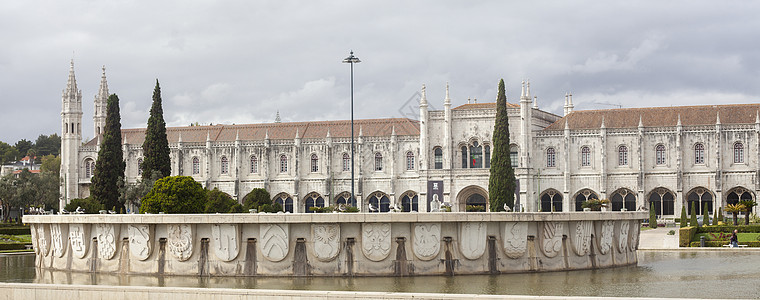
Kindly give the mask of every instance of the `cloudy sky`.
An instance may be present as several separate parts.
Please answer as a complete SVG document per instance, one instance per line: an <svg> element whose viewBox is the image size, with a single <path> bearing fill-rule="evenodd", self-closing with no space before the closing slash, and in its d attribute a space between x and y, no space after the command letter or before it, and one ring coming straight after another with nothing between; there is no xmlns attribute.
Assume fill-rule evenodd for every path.
<svg viewBox="0 0 760 300"><path fill-rule="evenodd" d="M145 127L155 80L160 79L166 120L169 126L184 126L193 122L219 124L272 122L278 109L283 121L350 119L349 65L340 63L352 48L362 62L355 66L355 118L405 117L422 83L427 85L428 99L434 107L441 108L448 81L454 105L466 103L468 98L477 98L479 102L494 101L499 78L506 80L509 101L517 102L521 80L528 78L541 108L561 115L565 92L573 92L576 109L758 102L760 84L760 2L656 1L480 1L179 1L8 1L0 10L0 140L11 143L23 138L34 140L40 134L60 133L61 91L65 88L70 60L74 58L77 83L83 92L83 137L92 137L92 102L100 82L101 68L105 64L110 91L120 96L123 128Z"/></svg>

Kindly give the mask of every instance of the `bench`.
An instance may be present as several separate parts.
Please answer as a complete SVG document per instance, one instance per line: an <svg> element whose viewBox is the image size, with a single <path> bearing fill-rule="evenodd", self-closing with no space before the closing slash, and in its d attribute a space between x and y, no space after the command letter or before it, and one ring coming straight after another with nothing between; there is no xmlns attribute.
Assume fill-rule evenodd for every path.
<svg viewBox="0 0 760 300"><path fill-rule="evenodd" d="M722 247L730 248L732 246L729 244L725 244L727 245L723 245ZM739 244L738 247L741 248L747 247L747 245L745 245Z"/></svg>

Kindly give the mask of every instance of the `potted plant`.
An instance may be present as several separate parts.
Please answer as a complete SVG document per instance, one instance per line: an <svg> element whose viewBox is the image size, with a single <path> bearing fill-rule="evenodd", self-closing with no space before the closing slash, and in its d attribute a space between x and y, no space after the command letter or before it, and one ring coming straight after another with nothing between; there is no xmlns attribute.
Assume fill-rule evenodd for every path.
<svg viewBox="0 0 760 300"><path fill-rule="evenodd" d="M584 202L583 202L582 206L585 210L587 208L593 211L601 211L604 206L605 210L607 208L610 201L606 199L598 200L600 199L590 199Z"/></svg>

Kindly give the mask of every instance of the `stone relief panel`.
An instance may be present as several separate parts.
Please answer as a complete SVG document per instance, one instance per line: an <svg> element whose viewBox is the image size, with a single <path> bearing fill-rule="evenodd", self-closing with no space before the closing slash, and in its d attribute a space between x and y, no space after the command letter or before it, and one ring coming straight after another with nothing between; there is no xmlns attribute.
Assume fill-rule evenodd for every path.
<svg viewBox="0 0 760 300"><path fill-rule="evenodd" d="M593 221L580 221L574 222L573 229L571 234L573 247L576 254L580 256L583 256L588 254L590 250L590 241L593 229Z"/></svg>
<svg viewBox="0 0 760 300"><path fill-rule="evenodd" d="M413 250L415 255L420 259L424 261L430 260L436 257L439 253L441 240L441 226L437 223L416 223L412 232L413 238Z"/></svg>
<svg viewBox="0 0 760 300"><path fill-rule="evenodd" d="M42 256L47 256L49 252L51 239L47 224L36 224L36 230L37 246L39 249L39 254Z"/></svg>
<svg viewBox="0 0 760 300"><path fill-rule="evenodd" d="M618 251L619 253L623 253L627 250L629 237L630 223L629 221L621 221L620 224L620 234L618 240L619 244L618 245Z"/></svg>
<svg viewBox="0 0 760 300"><path fill-rule="evenodd" d="M114 255L116 252L116 244L119 239L119 234L118 225L114 224L95 224L96 236L98 244L98 257L108 260L114 257Z"/></svg>
<svg viewBox="0 0 760 300"><path fill-rule="evenodd" d="M215 255L222 261L232 261L239 255L240 235L239 226L236 224L213 224L211 230L213 242L213 247Z"/></svg>
<svg viewBox="0 0 760 300"><path fill-rule="evenodd" d="M30 231L32 246L33 249L35 254L38 255L40 254L37 238L37 227L41 226L43 224L30 224Z"/></svg>
<svg viewBox="0 0 760 300"><path fill-rule="evenodd" d="M373 261L380 261L384 259L389 255L391 246L391 225L388 223L364 223L362 226L362 251L367 258Z"/></svg>
<svg viewBox="0 0 760 300"><path fill-rule="evenodd" d="M604 255L608 253L612 247L613 238L614 232L614 220L606 220L601 222L602 223L601 228L601 232L599 238L599 249L600 253Z"/></svg>
<svg viewBox="0 0 760 300"><path fill-rule="evenodd" d="M262 253L264 257L271 261L276 262L283 260L287 255L289 251L289 224L262 224L261 227Z"/></svg>
<svg viewBox="0 0 760 300"><path fill-rule="evenodd" d="M460 250L465 258L473 260L479 258L484 254L486 246L486 242L487 226L485 222L465 222L460 224Z"/></svg>
<svg viewBox="0 0 760 300"><path fill-rule="evenodd" d="M317 259L321 261L331 261L338 255L340 248L340 226L337 224L315 224L311 226L314 253Z"/></svg>
<svg viewBox="0 0 760 300"><path fill-rule="evenodd" d="M541 234L541 241L540 248L546 257L551 258L556 257L560 252L562 248L562 243L564 227L564 223L558 222L543 222L543 234Z"/></svg>
<svg viewBox="0 0 760 300"><path fill-rule="evenodd" d="M69 224L69 241L71 246L71 250L76 258L84 258L87 253L87 248L89 235L86 231L88 225L82 224Z"/></svg>
<svg viewBox="0 0 760 300"><path fill-rule="evenodd" d="M182 262L189 259L192 254L193 248L193 234L192 225L188 224L168 224L168 237L167 242L170 253Z"/></svg>
<svg viewBox="0 0 760 300"><path fill-rule="evenodd" d="M504 250L507 256L514 259L522 257L526 251L527 243L528 222L504 222L502 238L504 245Z"/></svg>
<svg viewBox="0 0 760 300"><path fill-rule="evenodd" d="M629 236L630 236L629 246L629 250L633 251L638 249L639 241L639 234L640 232L639 223L638 223L634 221L629 221L631 229Z"/></svg>
<svg viewBox="0 0 760 300"><path fill-rule="evenodd" d="M64 239L69 237L62 232L67 232L67 224L50 224L52 240L52 252L55 257L63 257L68 243Z"/></svg>
<svg viewBox="0 0 760 300"><path fill-rule="evenodd" d="M146 260L150 256L152 248L152 236L151 229L150 225L144 224L129 224L128 227L129 250L131 255L140 260Z"/></svg>

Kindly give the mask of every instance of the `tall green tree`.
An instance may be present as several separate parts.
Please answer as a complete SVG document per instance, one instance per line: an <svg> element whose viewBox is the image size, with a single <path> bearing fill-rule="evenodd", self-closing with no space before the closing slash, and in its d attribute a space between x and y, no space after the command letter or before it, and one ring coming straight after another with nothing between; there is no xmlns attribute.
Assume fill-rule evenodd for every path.
<svg viewBox="0 0 760 300"><path fill-rule="evenodd" d="M170 176L171 169L170 154L166 131L166 125L163 116L161 93L158 80L157 79L153 94L153 101L146 131L146 136L143 145L144 158L141 167L143 180L149 180L153 170L160 172L161 177Z"/></svg>
<svg viewBox="0 0 760 300"><path fill-rule="evenodd" d="M25 139L22 139L17 142L16 141L15 147L20 155L24 156L28 154L29 150L33 148L34 144L32 142Z"/></svg>
<svg viewBox="0 0 760 300"><path fill-rule="evenodd" d="M685 206L682 206L682 210L680 220L680 227L688 227L689 225L688 215L687 215Z"/></svg>
<svg viewBox="0 0 760 300"><path fill-rule="evenodd" d="M514 210L514 196L516 180L511 163L508 115L507 109L505 88L503 79L501 79L498 85L498 92L496 105L497 109L493 134L493 152L491 160L489 183L489 198L491 211L504 211L504 203Z"/></svg>
<svg viewBox="0 0 760 300"><path fill-rule="evenodd" d="M703 222L703 226L709 226L710 224L710 217L708 207L708 203L704 203L703 209L702 212Z"/></svg>
<svg viewBox="0 0 760 300"><path fill-rule="evenodd" d="M658 225L657 224L656 212L655 210L654 203L651 203L649 213L650 213L649 220L649 226L650 228L654 228L656 229Z"/></svg>
<svg viewBox="0 0 760 300"><path fill-rule="evenodd" d="M61 146L61 138L56 133L49 135L39 135L32 149L36 153L34 154L40 156L49 155L59 155L60 150Z"/></svg>
<svg viewBox="0 0 760 300"><path fill-rule="evenodd" d="M697 202L693 204L691 210L691 214L690 225L693 227L700 227L699 223L698 225L697 216L696 207L698 204L698 202Z"/></svg>
<svg viewBox="0 0 760 300"><path fill-rule="evenodd" d="M124 177L125 169L126 165L123 159L123 155L121 141L121 129L120 118L119 99L116 94L111 94L107 101L107 107L106 122L96 164L96 166L90 189L91 197L103 204L104 208L119 211L123 208L123 204L119 202L119 186Z"/></svg>

